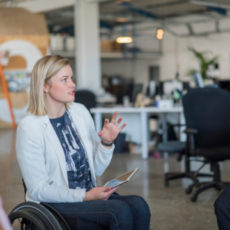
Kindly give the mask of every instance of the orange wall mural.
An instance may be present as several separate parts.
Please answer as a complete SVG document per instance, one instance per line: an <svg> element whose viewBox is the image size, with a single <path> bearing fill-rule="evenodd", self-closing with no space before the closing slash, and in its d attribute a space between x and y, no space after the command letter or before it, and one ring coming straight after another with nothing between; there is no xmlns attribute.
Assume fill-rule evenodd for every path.
<svg viewBox="0 0 230 230"><path fill-rule="evenodd" d="M37 60L46 54L49 46L49 35L45 19L42 14L33 14L26 10L21 8L6 8L0 7L0 51L2 54L7 53L7 57L2 62L5 79L7 83L16 122L17 124L26 114L28 101L30 78L33 67ZM0 127L11 127L11 119L7 103L1 82L0 83Z"/></svg>

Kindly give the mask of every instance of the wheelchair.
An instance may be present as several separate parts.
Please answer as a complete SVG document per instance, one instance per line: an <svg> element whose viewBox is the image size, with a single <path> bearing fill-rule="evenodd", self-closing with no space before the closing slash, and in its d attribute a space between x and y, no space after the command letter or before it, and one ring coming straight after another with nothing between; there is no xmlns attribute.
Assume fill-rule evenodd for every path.
<svg viewBox="0 0 230 230"><path fill-rule="evenodd" d="M100 225L96 225L92 222L88 221L85 221L81 219L66 219L52 207L47 204L41 203L40 204L33 202L23 202L18 205L10 212L8 216L13 229L14 230L19 230L17 229L24 230L74 230L108 230L108 228L104 226Z"/></svg>
<svg viewBox="0 0 230 230"><path fill-rule="evenodd" d="M8 216L13 229L28 230L72 230L67 222L55 209L50 206L46 204L40 204L33 202L23 202L18 205L10 212Z"/></svg>
<svg viewBox="0 0 230 230"><path fill-rule="evenodd" d="M64 218L59 212L49 205L45 203L37 203L27 201L29 202L23 202L18 205L10 212L8 216L13 229L27 230L72 230L70 229L78 230L76 229L85 230L109 230L104 226L100 225L96 225L92 222L79 219ZM24 180L22 180L23 185L25 194L26 194L27 189L25 185Z"/></svg>
<svg viewBox="0 0 230 230"><path fill-rule="evenodd" d="M66 219L57 212L54 208L47 204L43 203L28 202L24 202L19 204L10 212L8 216L13 229L28 230L71 230L71 229ZM27 189L23 179L22 180L23 187L24 189L24 193L26 194Z"/></svg>

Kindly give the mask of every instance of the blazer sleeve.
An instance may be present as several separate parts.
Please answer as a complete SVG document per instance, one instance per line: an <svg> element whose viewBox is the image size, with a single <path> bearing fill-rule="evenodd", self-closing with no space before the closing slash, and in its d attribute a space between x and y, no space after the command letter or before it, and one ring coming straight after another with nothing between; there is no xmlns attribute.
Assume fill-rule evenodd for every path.
<svg viewBox="0 0 230 230"><path fill-rule="evenodd" d="M44 137L43 131L39 124L36 123L36 121L32 121L27 119L20 123L17 130L16 147L17 158L22 174L24 180L27 188L27 198L37 202L78 202L83 201L85 194L85 189L69 189L68 186L58 185L53 182L49 177L48 173L46 169L45 151Z"/></svg>
<svg viewBox="0 0 230 230"><path fill-rule="evenodd" d="M115 146L114 147L114 143L111 148L107 148L102 145L101 142L100 138L97 133L95 127L92 117L87 109L83 106L82 106L84 110L84 116L87 120L88 127L90 134L91 141L93 146L93 150L94 166L96 176L101 176L104 172L110 163L112 158Z"/></svg>

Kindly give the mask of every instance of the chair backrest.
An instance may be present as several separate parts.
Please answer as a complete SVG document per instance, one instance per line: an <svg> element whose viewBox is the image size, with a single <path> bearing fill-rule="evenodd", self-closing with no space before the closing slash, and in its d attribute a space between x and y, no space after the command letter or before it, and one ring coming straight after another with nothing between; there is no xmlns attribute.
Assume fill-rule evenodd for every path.
<svg viewBox="0 0 230 230"><path fill-rule="evenodd" d="M85 105L85 107L89 110L97 105L96 96L92 91L84 89L80 89L82 90L77 90L75 93L75 102L81 103L81 104Z"/></svg>
<svg viewBox="0 0 230 230"><path fill-rule="evenodd" d="M230 93L219 88L207 87L205 88L197 88L189 90L187 94L182 98L185 117L187 129L188 128L196 129L198 132L195 136L195 144L197 148L206 148L219 147L230 146L230 140L229 142L230 134Z"/></svg>

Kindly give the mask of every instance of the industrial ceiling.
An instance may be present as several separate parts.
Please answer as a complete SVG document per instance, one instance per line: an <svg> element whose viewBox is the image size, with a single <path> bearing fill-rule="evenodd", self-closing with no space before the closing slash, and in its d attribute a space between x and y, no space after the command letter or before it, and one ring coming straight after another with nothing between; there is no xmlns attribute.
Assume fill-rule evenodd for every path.
<svg viewBox="0 0 230 230"><path fill-rule="evenodd" d="M127 27L128 28L135 28L139 30L147 30L150 28L162 27L169 32L177 36L204 36L215 33L228 32L230 31L230 0L86 0L99 3L100 24L101 31L110 33L119 28ZM60 8L56 7L45 9L45 6L39 11L45 14L50 32L56 33L61 32L73 33L74 3L77 0L62 0L63 4ZM44 0L13 0L9 1L5 0L0 0L0 5L9 7L16 6L24 6L32 2L44 2ZM52 2L55 7L55 2L60 2L60 0L47 0L46 2Z"/></svg>

